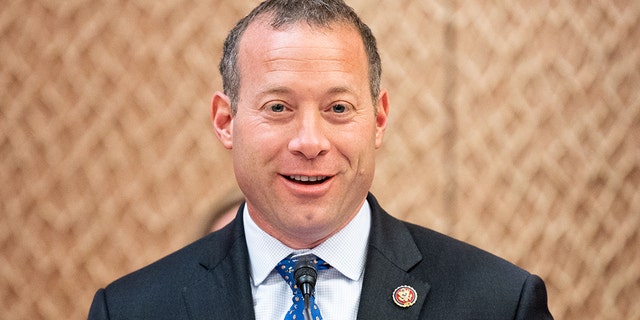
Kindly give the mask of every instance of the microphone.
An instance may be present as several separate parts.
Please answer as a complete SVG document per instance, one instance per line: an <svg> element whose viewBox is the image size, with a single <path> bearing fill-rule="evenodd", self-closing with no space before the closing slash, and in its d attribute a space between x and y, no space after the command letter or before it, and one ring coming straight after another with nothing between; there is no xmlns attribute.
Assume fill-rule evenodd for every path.
<svg viewBox="0 0 640 320"><path fill-rule="evenodd" d="M296 281L296 284L301 291L303 296L306 310L309 310L309 298L313 292L316 283L317 277L317 273L315 265L315 260L313 256L304 256L299 258L296 262L294 270L294 277Z"/></svg>

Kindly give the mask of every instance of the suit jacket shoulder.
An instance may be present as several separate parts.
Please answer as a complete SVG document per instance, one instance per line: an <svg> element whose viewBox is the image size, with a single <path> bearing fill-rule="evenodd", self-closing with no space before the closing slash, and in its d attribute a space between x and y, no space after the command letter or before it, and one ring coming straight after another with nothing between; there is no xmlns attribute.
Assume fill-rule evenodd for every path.
<svg viewBox="0 0 640 320"><path fill-rule="evenodd" d="M195 242L147 266L115 281L96 293L89 314L89 319L214 319L232 318L247 319L253 318L253 311L249 275L249 265L245 239L242 227L242 217L240 213L230 225Z"/></svg>
<svg viewBox="0 0 640 320"><path fill-rule="evenodd" d="M421 319L425 317L431 319L551 319L547 306L545 286L541 279L495 255L437 232L393 218L382 209L373 196L369 195L368 200L372 208L372 227L360 308L359 319L371 319L384 314L383 318ZM412 287L417 293L416 303L409 307L398 307L393 300L393 293L396 288L405 285Z"/></svg>

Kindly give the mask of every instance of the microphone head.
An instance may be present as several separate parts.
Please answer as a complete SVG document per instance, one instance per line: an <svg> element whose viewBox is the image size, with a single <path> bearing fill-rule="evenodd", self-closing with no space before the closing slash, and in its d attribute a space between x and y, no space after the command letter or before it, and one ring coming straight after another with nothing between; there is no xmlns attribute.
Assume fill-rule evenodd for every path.
<svg viewBox="0 0 640 320"><path fill-rule="evenodd" d="M315 286L317 275L315 264L315 259L312 257L303 256L298 259L295 264L294 271L294 277L298 286L301 287L301 284L307 283L311 284L312 287Z"/></svg>
<svg viewBox="0 0 640 320"><path fill-rule="evenodd" d="M294 269L294 276L296 283L297 287L301 290L301 292L305 301L305 307L308 308L309 298L313 292L316 282L317 277L317 273L315 265L316 263L313 257L304 256L299 258L296 262Z"/></svg>

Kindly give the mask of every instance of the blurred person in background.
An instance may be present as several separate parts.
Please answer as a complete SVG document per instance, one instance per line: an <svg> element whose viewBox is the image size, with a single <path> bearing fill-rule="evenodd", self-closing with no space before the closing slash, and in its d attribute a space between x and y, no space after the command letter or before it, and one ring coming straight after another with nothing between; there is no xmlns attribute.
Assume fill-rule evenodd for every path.
<svg viewBox="0 0 640 320"><path fill-rule="evenodd" d="M240 190L234 189L227 194L224 198L211 208L208 215L206 215L199 233L197 234L200 236L204 236L210 233L221 229L232 221L235 217L239 208L244 201L244 197Z"/></svg>

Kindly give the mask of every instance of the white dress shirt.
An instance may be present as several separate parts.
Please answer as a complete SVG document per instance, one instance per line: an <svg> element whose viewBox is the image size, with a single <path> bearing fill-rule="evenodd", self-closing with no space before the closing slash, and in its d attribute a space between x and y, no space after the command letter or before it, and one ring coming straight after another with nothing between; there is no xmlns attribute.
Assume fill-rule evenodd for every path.
<svg viewBox="0 0 640 320"><path fill-rule="evenodd" d="M367 247L371 221L371 213L369 204L366 200L358 213L344 228L321 244L314 248L301 250L295 250L288 247L259 228L251 218L246 205L243 213L244 227L251 266L251 283L254 309L257 320L265 320L284 319L292 304L292 290L282 278L274 269L279 262L291 254L314 254L328 263L333 267L327 270L319 270L315 291L315 300L325 320L339 320L356 319L363 279Z"/></svg>

